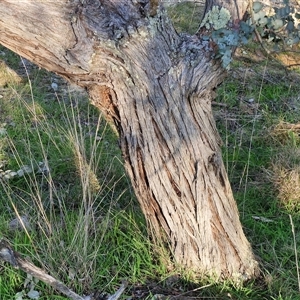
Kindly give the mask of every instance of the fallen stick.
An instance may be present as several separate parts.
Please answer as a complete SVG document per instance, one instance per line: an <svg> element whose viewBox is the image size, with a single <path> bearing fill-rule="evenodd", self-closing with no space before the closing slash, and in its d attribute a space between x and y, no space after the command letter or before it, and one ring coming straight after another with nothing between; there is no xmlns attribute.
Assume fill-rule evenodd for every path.
<svg viewBox="0 0 300 300"><path fill-rule="evenodd" d="M57 290L71 299L76 300L96 300L93 295L82 297L71 290L65 284L48 274L42 269L36 266L28 260L22 258L18 252L14 251L11 245L7 240L2 238L0 241L0 258L6 262L10 263L14 268L19 269L51 286ZM119 298L126 288L127 284L124 282L115 294L109 296L107 300L116 300Z"/></svg>
<svg viewBox="0 0 300 300"><path fill-rule="evenodd" d="M120 288L119 288L115 294L109 296L107 300L115 300L119 299L119 298L125 290L127 286L127 283L126 282L122 284Z"/></svg>
<svg viewBox="0 0 300 300"><path fill-rule="evenodd" d="M27 273L51 286L68 297L74 300L84 300L84 298L80 296L71 290L65 285L60 281L49 275L42 269L36 266L27 260L22 258L20 254L13 250L9 242L4 239L0 239L0 258L5 261L11 264L14 268L22 270Z"/></svg>

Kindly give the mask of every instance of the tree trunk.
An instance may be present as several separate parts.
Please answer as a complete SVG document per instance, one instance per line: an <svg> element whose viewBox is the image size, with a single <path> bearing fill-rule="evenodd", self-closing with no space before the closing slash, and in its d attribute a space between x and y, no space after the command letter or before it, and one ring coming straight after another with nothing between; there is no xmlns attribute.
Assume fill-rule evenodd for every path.
<svg viewBox="0 0 300 300"><path fill-rule="evenodd" d="M166 241L169 245L176 263L199 274L242 280L252 278L257 272L257 265L250 246L244 235L235 203L222 160L219 138L211 110L211 102L214 89L226 75L219 62L212 59L213 47L199 36L178 35L163 11L157 10L156 1L111 0L101 1L58 0L50 1L22 0L0 1L0 42L5 46L49 70L53 71L87 89L92 103L103 111L108 121L114 124L120 135L120 143L127 171L149 226L150 231L155 240ZM225 4L232 12L233 20L240 19L244 13L245 7L238 13L232 1Z"/></svg>

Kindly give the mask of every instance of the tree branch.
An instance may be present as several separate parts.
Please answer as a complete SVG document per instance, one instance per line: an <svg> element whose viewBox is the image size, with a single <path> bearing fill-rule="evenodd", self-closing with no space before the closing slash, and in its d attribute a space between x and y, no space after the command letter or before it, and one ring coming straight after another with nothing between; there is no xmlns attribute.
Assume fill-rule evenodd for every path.
<svg viewBox="0 0 300 300"><path fill-rule="evenodd" d="M51 286L58 291L73 300L88 300L86 299L93 300L91 299L97 300L92 296L82 297L77 294L67 287L65 284L48 274L42 269L36 266L27 260L22 258L20 254L13 249L9 241L2 238L0 241L0 259L11 264L14 268L19 269ZM119 298L126 288L127 284L124 282L115 294L109 296L107 300L116 300Z"/></svg>
<svg viewBox="0 0 300 300"><path fill-rule="evenodd" d="M84 300L84 298L78 295L70 289L60 281L49 275L43 270L25 259L23 259L19 253L13 250L13 249L8 241L4 239L0 239L0 258L5 261L11 264L14 268L19 269L51 286L68 297L74 300Z"/></svg>

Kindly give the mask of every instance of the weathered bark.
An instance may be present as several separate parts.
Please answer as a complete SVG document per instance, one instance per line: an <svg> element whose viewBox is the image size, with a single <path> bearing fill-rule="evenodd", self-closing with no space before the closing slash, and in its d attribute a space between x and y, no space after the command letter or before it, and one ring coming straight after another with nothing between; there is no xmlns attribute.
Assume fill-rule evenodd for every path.
<svg viewBox="0 0 300 300"><path fill-rule="evenodd" d="M92 103L104 112L108 120L116 126L120 136L120 142L126 168L154 239L167 241L177 263L196 272L226 278L243 280L253 277L257 271L257 265L239 220L239 215L222 161L219 138L211 110L211 102L214 88L221 82L225 74L219 63L212 59L213 47L199 36L178 36L165 14L152 5L145 1L69 1L65 0L45 1L28 0L19 2L12 0L0 2L0 43L47 69L57 73L88 90ZM235 26L238 19L242 18L246 8L245 2L237 3L228 0L225 5L231 10ZM211 7L214 2L210 1L207 7Z"/></svg>

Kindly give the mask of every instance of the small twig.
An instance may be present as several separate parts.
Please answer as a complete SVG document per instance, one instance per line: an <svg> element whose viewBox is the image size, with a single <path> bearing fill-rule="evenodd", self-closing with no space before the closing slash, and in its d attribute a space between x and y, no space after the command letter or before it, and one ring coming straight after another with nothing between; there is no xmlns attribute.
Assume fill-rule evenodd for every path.
<svg viewBox="0 0 300 300"><path fill-rule="evenodd" d="M256 37L262 48L266 53L268 55L270 55L270 51L264 46L261 35L260 34L255 26L254 21L253 4L253 0L252 0L248 2L250 3L249 4L250 14L251 20L254 26L254 32Z"/></svg>
<svg viewBox="0 0 300 300"><path fill-rule="evenodd" d="M228 107L228 105L224 103L220 103L215 101L213 101L211 102L213 106Z"/></svg>
<svg viewBox="0 0 300 300"><path fill-rule="evenodd" d="M186 292L180 294L172 297L174 299L178 298L190 293L195 292L200 290L205 289L213 285L214 284L208 284L203 286L202 286Z"/></svg>
<svg viewBox="0 0 300 300"><path fill-rule="evenodd" d="M299 66L300 66L300 63L294 63L296 64L292 64L285 66L288 68Z"/></svg>
<svg viewBox="0 0 300 300"><path fill-rule="evenodd" d="M115 300L119 299L119 298L122 294L123 293L127 286L127 282L124 282L121 286L117 291L116 293L110 296L109 296L107 300Z"/></svg>
<svg viewBox="0 0 300 300"><path fill-rule="evenodd" d="M289 214L290 221L292 229L293 238L294 242L294 248L295 256L296 266L298 281L298 287L300 293L300 277L298 261L297 249L296 242L295 232L293 220L291 215Z"/></svg>
<svg viewBox="0 0 300 300"><path fill-rule="evenodd" d="M84 298L80 296L71 290L64 284L60 281L49 275L43 270L25 259L23 259L19 253L13 250L9 242L4 239L0 239L0 259L1 259L11 264L15 269L20 269L38 279L51 286L68 297L74 300L84 300Z"/></svg>

